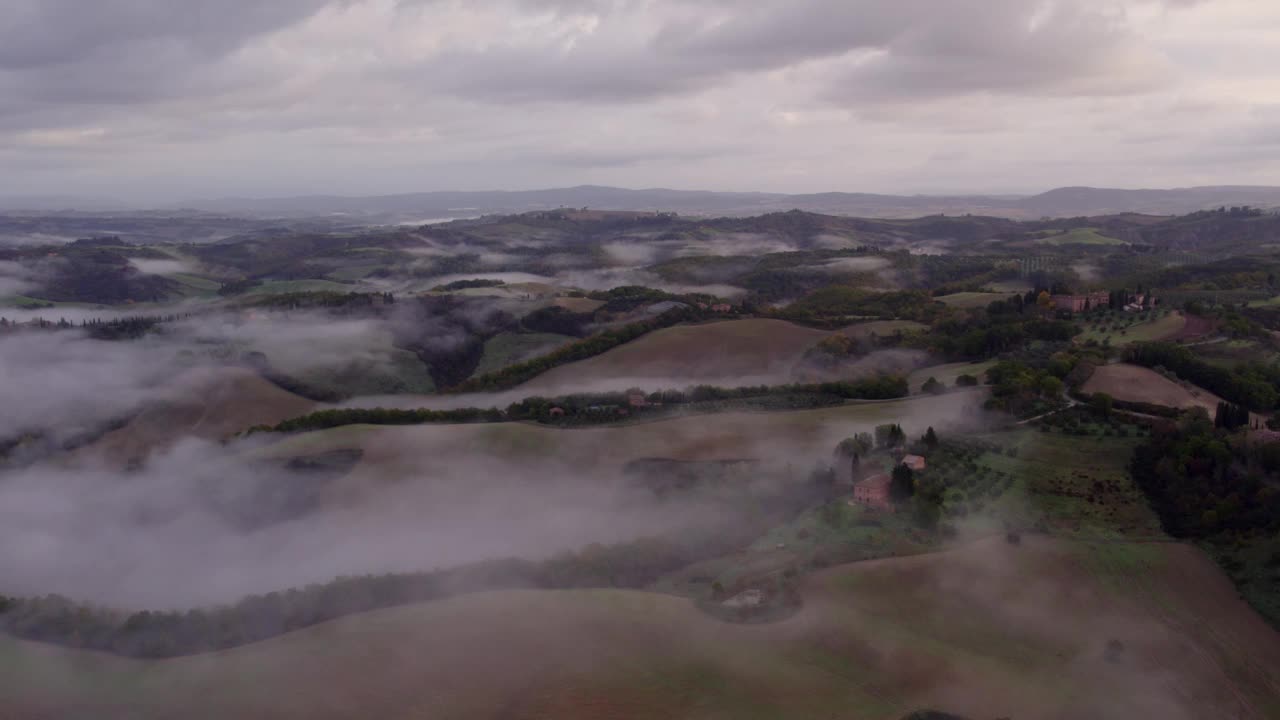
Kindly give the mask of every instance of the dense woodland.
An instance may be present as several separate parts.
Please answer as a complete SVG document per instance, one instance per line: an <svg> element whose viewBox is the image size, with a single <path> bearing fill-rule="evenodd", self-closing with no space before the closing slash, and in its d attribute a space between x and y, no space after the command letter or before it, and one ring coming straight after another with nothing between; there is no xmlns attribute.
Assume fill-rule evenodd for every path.
<svg viewBox="0 0 1280 720"><path fill-rule="evenodd" d="M1146 494L1166 531L1172 536L1202 542L1212 551L1249 600L1274 623L1280 622L1280 441L1250 442L1244 432L1224 427L1221 416L1216 423L1203 413L1192 412L1174 424L1159 426L1147 442L1136 449L1129 468L1134 479Z"/></svg>

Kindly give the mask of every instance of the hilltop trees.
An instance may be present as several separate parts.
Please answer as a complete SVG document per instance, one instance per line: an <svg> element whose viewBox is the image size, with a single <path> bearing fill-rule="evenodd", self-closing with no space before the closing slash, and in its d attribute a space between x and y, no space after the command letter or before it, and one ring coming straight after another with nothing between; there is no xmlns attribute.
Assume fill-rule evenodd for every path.
<svg viewBox="0 0 1280 720"><path fill-rule="evenodd" d="M940 441L935 432L934 428L930 426L923 437L924 444L930 449L936 449L938 446Z"/></svg>
<svg viewBox="0 0 1280 720"><path fill-rule="evenodd" d="M1280 400L1276 387L1280 380L1280 367L1248 362L1233 369L1215 366L1200 359L1191 349L1166 342L1136 343L1125 352L1125 361L1148 367L1163 366L1181 378L1218 395L1226 400L1263 413L1275 408Z"/></svg>
<svg viewBox="0 0 1280 720"><path fill-rule="evenodd" d="M1093 394L1090 400L1091 407L1095 414L1102 418L1109 418L1112 412L1114 403L1113 397L1106 393L1099 392Z"/></svg>
<svg viewBox="0 0 1280 720"><path fill-rule="evenodd" d="M884 448L893 448L900 447L905 443L906 439L905 433L898 423L878 425L875 429L875 437L877 447Z"/></svg>
<svg viewBox="0 0 1280 720"><path fill-rule="evenodd" d="M915 484L914 471L904 464L899 463L894 468L891 475L890 496L894 503L901 504L910 499L915 493Z"/></svg>
<svg viewBox="0 0 1280 720"><path fill-rule="evenodd" d="M872 451L874 447L873 438L869 433L859 433L854 436L845 439L838 444L836 450L836 455L844 459L849 463L852 473L856 476L857 470L863 457Z"/></svg>
<svg viewBox="0 0 1280 720"><path fill-rule="evenodd" d="M1248 408L1228 402L1222 401L1217 404L1214 420L1215 427L1231 430L1241 427L1247 427L1250 422L1250 414Z"/></svg>

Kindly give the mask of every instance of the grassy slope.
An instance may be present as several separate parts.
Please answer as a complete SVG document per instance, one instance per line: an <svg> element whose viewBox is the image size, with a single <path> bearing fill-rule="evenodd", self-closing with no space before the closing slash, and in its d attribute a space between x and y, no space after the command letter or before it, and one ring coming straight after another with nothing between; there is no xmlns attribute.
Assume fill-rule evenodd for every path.
<svg viewBox="0 0 1280 720"><path fill-rule="evenodd" d="M1197 388L1193 390L1166 378L1148 368L1122 363L1099 367L1081 389L1087 393L1104 392L1119 400L1151 403L1176 408L1203 407L1212 415L1221 399L1208 391Z"/></svg>
<svg viewBox="0 0 1280 720"><path fill-rule="evenodd" d="M121 463L155 449L166 448L182 437L192 435L216 441L258 424L271 424L309 412L316 406L314 402L285 391L251 371L233 368L197 368L175 379L164 400L144 410L123 427L110 432L77 454L93 455L114 463Z"/></svg>
<svg viewBox="0 0 1280 720"><path fill-rule="evenodd" d="M826 456L841 439L891 419L901 421L909 433L921 434L928 424L941 430L968 422L987 394L981 389L897 401L853 404L815 410L748 413L740 412L685 417L620 426L566 429L519 423L473 425L373 426L350 426L301 434L281 440L266 451L278 455L358 447L367 451L361 464L378 464L385 454L387 462L405 461L403 455L419 453L423 459L442 460L480 453L512 460L550 458L574 467L621 465L632 459L658 456L692 460L772 457L781 452L794 452L799 457Z"/></svg>
<svg viewBox="0 0 1280 720"><path fill-rule="evenodd" d="M1079 342L1084 342L1091 339L1100 342L1109 337L1112 347L1120 347L1137 342L1145 342L1169 339L1179 333L1187 322L1181 312L1175 312L1151 321L1139 321L1135 318L1125 321L1133 323L1123 328L1124 334L1119 330L1101 329L1093 330L1088 323L1082 323L1086 330L1075 339Z"/></svg>
<svg viewBox="0 0 1280 720"><path fill-rule="evenodd" d="M1124 241L1100 234L1095 228L1078 228L1062 233L1049 235L1037 239L1036 244L1057 246L1068 245L1128 245Z"/></svg>
<svg viewBox="0 0 1280 720"><path fill-rule="evenodd" d="M1020 547L986 540L952 552L842 566L804 580L805 609L785 622L762 626L729 625L710 618L680 598L639 592L588 590L492 593L354 616L251 646L209 655L150 663L103 657L0 639L0 712L16 717L529 718L711 718L846 717L890 720L917 706L942 707L974 717L1059 718L1274 718L1280 689L1280 644L1200 552L1182 545L1089 544L1027 538ZM1122 641L1125 649L1114 663L1103 658L1110 639Z"/></svg>
<svg viewBox="0 0 1280 720"><path fill-rule="evenodd" d="M792 366L827 333L778 320L764 319L747 319L695 325L683 325L659 330L597 356L555 368L520 386L531 394L550 392L558 388L572 389L617 378L639 378L668 379L678 385L699 382L714 382L723 378L775 376L785 381Z"/></svg>
<svg viewBox="0 0 1280 720"><path fill-rule="evenodd" d="M839 332L857 338L867 337L873 334L883 337L900 332L910 332L927 330L928 326L918 322L906 320L882 320L859 323L842 328Z"/></svg>
<svg viewBox="0 0 1280 720"><path fill-rule="evenodd" d="M970 309L971 308L984 308L994 301L1008 299L1013 293L960 292L959 292L947 295L937 296L933 299L953 307Z"/></svg>
<svg viewBox="0 0 1280 720"><path fill-rule="evenodd" d="M353 285L325 280L308 279L310 280L274 280L265 282L252 288L240 296L242 297L299 292L318 292L327 291L344 293L356 290Z"/></svg>
<svg viewBox="0 0 1280 720"><path fill-rule="evenodd" d="M994 360L976 363L966 362L950 363L922 368L911 373L908 378L912 393L917 393L921 391L921 386L932 376L948 388L953 387L956 379L961 375L967 374L977 377L981 383L985 383L985 371L996 364Z"/></svg>
<svg viewBox="0 0 1280 720"><path fill-rule="evenodd" d="M485 342L484 354L473 375L477 376L496 371L516 363L551 352L557 348L575 340L571 336L548 333L531 333L527 334L501 333Z"/></svg>

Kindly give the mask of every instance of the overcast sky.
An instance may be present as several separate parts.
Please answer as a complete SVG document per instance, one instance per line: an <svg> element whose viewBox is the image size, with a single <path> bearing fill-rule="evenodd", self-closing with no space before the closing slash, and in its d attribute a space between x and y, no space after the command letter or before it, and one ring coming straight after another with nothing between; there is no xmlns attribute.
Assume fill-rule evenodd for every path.
<svg viewBox="0 0 1280 720"><path fill-rule="evenodd" d="M95 195L150 202L225 195L368 194L447 189L519 189L579 184L770 191L1021 192L1074 184L1144 187L1280 182L1280 0L0 0L0 195Z"/></svg>

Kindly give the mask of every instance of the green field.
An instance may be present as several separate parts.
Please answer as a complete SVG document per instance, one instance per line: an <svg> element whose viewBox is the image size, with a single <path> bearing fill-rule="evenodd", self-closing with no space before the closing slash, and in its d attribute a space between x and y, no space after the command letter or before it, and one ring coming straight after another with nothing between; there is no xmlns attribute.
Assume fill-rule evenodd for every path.
<svg viewBox="0 0 1280 720"><path fill-rule="evenodd" d="M959 292L940 296L935 296L934 300L945 303L949 306L965 309L984 308L995 301L1008 299L1013 293Z"/></svg>
<svg viewBox="0 0 1280 720"><path fill-rule="evenodd" d="M180 284L183 288L182 292L187 295L200 296L208 296L215 295L218 289L223 285L219 281L187 273L174 273L163 276Z"/></svg>
<svg viewBox="0 0 1280 720"><path fill-rule="evenodd" d="M956 379L962 375L971 375L977 377L980 383L985 383L985 371L996 364L995 359L977 363L965 362L944 364L922 368L911 373L908 377L911 393L921 393L923 384L932 376L948 389L954 387Z"/></svg>
<svg viewBox="0 0 1280 720"><path fill-rule="evenodd" d="M249 297L260 295L306 292L338 292L343 293L355 291L355 285L324 280L309 279L311 280L277 280L267 281L243 293L241 297Z"/></svg>
<svg viewBox="0 0 1280 720"><path fill-rule="evenodd" d="M1128 245L1125 241L1103 235L1093 228L1078 228L1063 232L1052 232L1034 240L1036 244L1057 246L1074 245Z"/></svg>
<svg viewBox="0 0 1280 720"><path fill-rule="evenodd" d="M472 376L477 376L500 370L510 365L548 353L565 344L572 342L576 339L570 336L547 333L502 333L489 339L485 343L483 356Z"/></svg>
<svg viewBox="0 0 1280 720"><path fill-rule="evenodd" d="M1029 282L1022 280L1005 280L990 283L988 286L993 292L1003 294L1024 294L1034 288Z"/></svg>
<svg viewBox="0 0 1280 720"><path fill-rule="evenodd" d="M1137 342L1146 342L1167 339L1177 334L1185 324L1185 317L1179 312L1174 311L1153 319L1142 320L1142 314L1112 313L1107 320L1094 322L1084 318L1078 321L1084 328L1084 332L1076 337L1076 342L1085 342L1094 340L1100 343L1109 340L1109 344L1114 347L1123 346Z"/></svg>
<svg viewBox="0 0 1280 720"><path fill-rule="evenodd" d="M862 322L846 326L837 332L856 338L863 338L875 335L882 337L894 335L899 332L906 333L924 331L928 329L927 325L915 321L903 320L881 320L877 321Z"/></svg>

